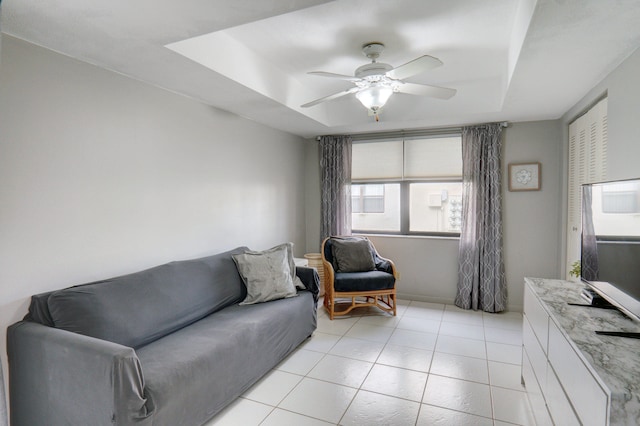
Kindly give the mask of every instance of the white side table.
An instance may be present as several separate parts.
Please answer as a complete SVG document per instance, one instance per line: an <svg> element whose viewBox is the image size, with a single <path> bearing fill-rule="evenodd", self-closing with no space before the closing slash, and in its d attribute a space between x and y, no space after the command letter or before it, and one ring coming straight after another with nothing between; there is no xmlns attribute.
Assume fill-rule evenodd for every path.
<svg viewBox="0 0 640 426"><path fill-rule="evenodd" d="M303 256L308 260L308 266L316 269L318 273L320 280L320 291L319 296L324 296L325 291L324 274L324 268L322 262L322 257L320 253L308 253Z"/></svg>
<svg viewBox="0 0 640 426"><path fill-rule="evenodd" d="M300 267L308 267L308 260L305 258L295 258L294 256L294 260L295 266Z"/></svg>

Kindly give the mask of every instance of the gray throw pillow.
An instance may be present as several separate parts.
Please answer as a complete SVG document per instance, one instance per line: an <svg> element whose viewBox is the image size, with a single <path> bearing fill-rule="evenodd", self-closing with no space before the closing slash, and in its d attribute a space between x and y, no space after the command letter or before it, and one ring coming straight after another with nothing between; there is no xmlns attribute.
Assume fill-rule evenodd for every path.
<svg viewBox="0 0 640 426"><path fill-rule="evenodd" d="M332 239L332 252L334 260L337 264L337 268L336 272L363 272L375 270L375 264L368 240L364 239Z"/></svg>
<svg viewBox="0 0 640 426"><path fill-rule="evenodd" d="M286 245L281 245L265 251L248 251L242 254L234 255L233 259L236 264L239 273L247 289L247 296L239 305L252 304L296 296L297 292L292 277L291 267ZM295 274L295 268L292 273Z"/></svg>
<svg viewBox="0 0 640 426"><path fill-rule="evenodd" d="M271 251L275 251L284 248L286 249L288 262L290 267L291 275L294 284L296 288L301 290L305 290L306 288L296 273L296 268L294 256L293 252L293 248L294 244L292 242L288 242L276 246L264 251L256 251L248 250L244 253L252 253L259 254Z"/></svg>

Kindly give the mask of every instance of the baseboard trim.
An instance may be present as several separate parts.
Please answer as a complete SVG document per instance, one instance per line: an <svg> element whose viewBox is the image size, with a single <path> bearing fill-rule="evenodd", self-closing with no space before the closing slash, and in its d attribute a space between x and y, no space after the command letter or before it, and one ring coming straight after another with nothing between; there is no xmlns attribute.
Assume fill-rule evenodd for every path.
<svg viewBox="0 0 640 426"><path fill-rule="evenodd" d="M422 302L433 303L438 303L443 304L454 305L455 300L454 298L436 297L432 297L423 295L404 293L397 293L397 298L399 299ZM523 312L523 304L515 304L507 303L507 312Z"/></svg>
<svg viewBox="0 0 640 426"><path fill-rule="evenodd" d="M397 293L397 298L400 299L415 301L431 303L454 304L454 299L452 298L432 297L423 295L404 293Z"/></svg>

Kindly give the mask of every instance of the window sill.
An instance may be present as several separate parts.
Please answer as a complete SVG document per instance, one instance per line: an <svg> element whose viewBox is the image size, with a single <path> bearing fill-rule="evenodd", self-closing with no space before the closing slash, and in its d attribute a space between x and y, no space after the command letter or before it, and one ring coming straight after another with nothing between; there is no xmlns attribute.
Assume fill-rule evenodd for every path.
<svg viewBox="0 0 640 426"><path fill-rule="evenodd" d="M354 232L353 235L370 237L373 238L383 238L406 239L419 239L442 240L454 240L458 241L460 238L459 236L437 235L404 235L396 234L374 233Z"/></svg>

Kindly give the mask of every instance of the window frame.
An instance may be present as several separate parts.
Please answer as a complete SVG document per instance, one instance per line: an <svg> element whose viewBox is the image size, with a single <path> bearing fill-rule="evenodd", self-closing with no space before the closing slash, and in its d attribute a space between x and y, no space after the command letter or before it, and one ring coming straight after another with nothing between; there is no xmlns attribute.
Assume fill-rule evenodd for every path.
<svg viewBox="0 0 640 426"><path fill-rule="evenodd" d="M383 235L414 236L448 237L459 238L460 232L417 231L410 231L410 208L411 204L410 193L411 184L422 183L458 183L462 184L463 181L461 169L461 176L449 178L404 178L404 169L403 172L403 177L390 179L353 179L350 185L375 184L400 184L400 231L379 230L357 229L352 227L352 233L362 234ZM424 133L413 134L409 137L405 136L391 137L383 137L387 140L402 139L404 148L404 141L409 139L424 138L434 138L461 137L461 131L455 131L446 132ZM380 137L372 136L370 139L366 138L353 142L358 143L376 142L380 141Z"/></svg>
<svg viewBox="0 0 640 426"><path fill-rule="evenodd" d="M388 230L357 229L352 227L352 233L357 234L388 235L411 236L459 237L461 232L414 231L410 231L410 185L416 183L462 183L462 178L458 179L449 179L445 180L441 179L430 180L424 179L402 180L364 180L352 181L353 185L362 184L400 184L400 228L399 232Z"/></svg>

